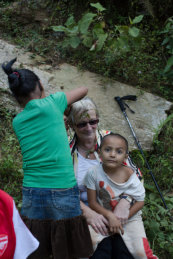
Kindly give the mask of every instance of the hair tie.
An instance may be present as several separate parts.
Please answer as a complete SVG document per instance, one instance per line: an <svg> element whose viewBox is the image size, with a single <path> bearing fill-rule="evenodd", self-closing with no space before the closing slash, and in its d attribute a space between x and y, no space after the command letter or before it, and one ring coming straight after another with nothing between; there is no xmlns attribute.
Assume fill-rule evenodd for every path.
<svg viewBox="0 0 173 259"><path fill-rule="evenodd" d="M17 75L18 79L20 76L18 72L17 72L13 72L13 74Z"/></svg>

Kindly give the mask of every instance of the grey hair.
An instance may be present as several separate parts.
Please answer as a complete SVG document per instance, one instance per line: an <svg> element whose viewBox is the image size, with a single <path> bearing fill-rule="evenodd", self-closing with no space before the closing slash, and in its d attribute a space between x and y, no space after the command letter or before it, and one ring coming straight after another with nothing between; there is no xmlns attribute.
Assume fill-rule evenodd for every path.
<svg viewBox="0 0 173 259"><path fill-rule="evenodd" d="M71 127L75 124L75 117L82 114L82 113L86 112L90 110L94 110L96 113L97 118L99 118L99 113L96 105L93 100L88 97L85 97L79 101L76 102L71 105L71 107L68 117L68 122Z"/></svg>

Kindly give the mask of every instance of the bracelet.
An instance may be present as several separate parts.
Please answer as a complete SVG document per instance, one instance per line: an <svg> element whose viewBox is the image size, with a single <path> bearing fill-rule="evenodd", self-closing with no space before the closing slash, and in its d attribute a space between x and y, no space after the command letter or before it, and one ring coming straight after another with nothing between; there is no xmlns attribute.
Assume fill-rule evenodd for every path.
<svg viewBox="0 0 173 259"><path fill-rule="evenodd" d="M120 199L126 199L131 205L133 200L130 196L127 195L122 195L121 194Z"/></svg>

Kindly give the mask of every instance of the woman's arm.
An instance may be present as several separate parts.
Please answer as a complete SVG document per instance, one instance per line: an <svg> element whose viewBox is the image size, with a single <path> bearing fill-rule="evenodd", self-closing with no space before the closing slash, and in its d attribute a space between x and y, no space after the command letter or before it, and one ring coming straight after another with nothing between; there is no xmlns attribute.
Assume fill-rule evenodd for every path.
<svg viewBox="0 0 173 259"><path fill-rule="evenodd" d="M103 235L108 235L108 231L106 226L108 226L108 222L106 218L103 215L99 214L87 206L81 201L80 200L80 204L83 216L86 218L88 225L91 225L93 229L94 229L96 233L99 233Z"/></svg>
<svg viewBox="0 0 173 259"><path fill-rule="evenodd" d="M88 202L90 207L98 213L102 215L108 220L109 224L109 226L110 232L115 233L119 233L121 231L122 235L124 232L124 231L120 222L115 215L110 211L101 206L97 201L96 194L96 190L92 190L87 188Z"/></svg>
<svg viewBox="0 0 173 259"><path fill-rule="evenodd" d="M88 90L88 88L84 87L79 87L81 88L77 88L72 90L68 92L66 92L67 101L68 105L69 105L81 99L87 94Z"/></svg>

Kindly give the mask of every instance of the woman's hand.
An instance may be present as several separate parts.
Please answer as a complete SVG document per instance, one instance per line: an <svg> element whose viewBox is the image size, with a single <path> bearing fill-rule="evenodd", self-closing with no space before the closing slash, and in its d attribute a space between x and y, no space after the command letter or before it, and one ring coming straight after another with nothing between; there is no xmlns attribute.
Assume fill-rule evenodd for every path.
<svg viewBox="0 0 173 259"><path fill-rule="evenodd" d="M118 219L119 219L122 225L127 223L129 216L130 202L125 199L121 199L115 208L113 212L114 214L117 218Z"/></svg>
<svg viewBox="0 0 173 259"><path fill-rule="evenodd" d="M83 214L85 217L87 221L88 225L91 225L93 229L94 229L96 233L100 233L102 235L108 235L108 231L107 226L108 226L108 222L106 218L100 214L99 214L93 210L86 206L84 207L86 208L82 208L83 212Z"/></svg>
<svg viewBox="0 0 173 259"><path fill-rule="evenodd" d="M124 234L124 232L123 228L121 224L121 222L115 215L115 214L110 211L108 214L107 219L108 217L109 225L109 229L112 234L115 233L119 233Z"/></svg>

